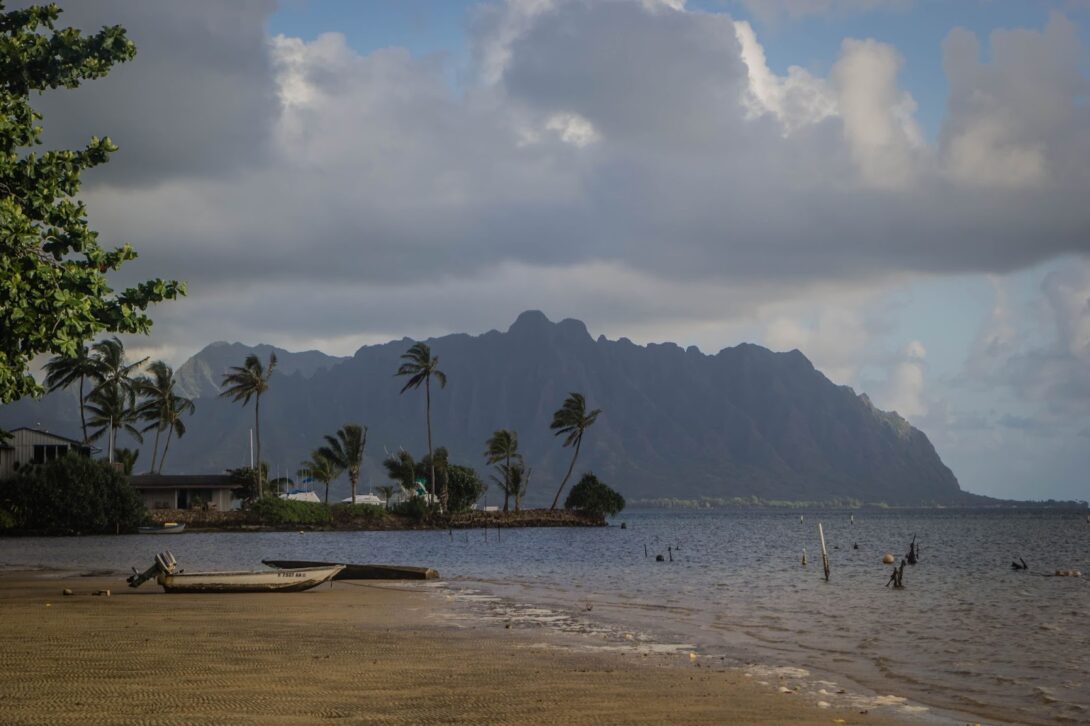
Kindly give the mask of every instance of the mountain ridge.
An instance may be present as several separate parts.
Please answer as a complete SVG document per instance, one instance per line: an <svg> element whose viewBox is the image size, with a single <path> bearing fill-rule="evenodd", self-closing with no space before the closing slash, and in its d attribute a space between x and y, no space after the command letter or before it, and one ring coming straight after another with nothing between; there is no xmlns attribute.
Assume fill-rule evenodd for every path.
<svg viewBox="0 0 1090 726"><path fill-rule="evenodd" d="M902 505L966 503L977 496L963 492L924 434L895 413L877 410L866 395L831 382L798 350L778 353L748 342L709 354L667 342L640 346L625 338L592 337L583 322L570 318L553 323L540 311L525 311L503 332L494 329L475 336L457 333L427 340L451 384L432 393L432 424L436 446L447 445L453 461L474 466L487 480L483 443L496 428L517 430L532 473L527 504L549 503L571 457L548 428L552 414L571 390L584 393L589 407L604 409L598 421L587 433L574 476L591 469L630 499L759 497L763 499L826 501L837 498ZM314 351L295 354L285 351L262 402L262 448L273 476L291 473L324 436L349 421L370 427L362 487L387 483L379 462L402 446L418 458L425 453L423 396L414 390L400 396L401 381L393 376L411 338L362 347L351 357L337 358ZM254 411L217 397L213 384L227 367L240 364L249 351L265 357L272 347L220 344L206 347L180 367L189 385L198 382L197 414L186 422L190 433L173 443L167 469L179 473L215 472L249 463L248 434ZM0 410L0 425L12 425L7 412Z"/></svg>

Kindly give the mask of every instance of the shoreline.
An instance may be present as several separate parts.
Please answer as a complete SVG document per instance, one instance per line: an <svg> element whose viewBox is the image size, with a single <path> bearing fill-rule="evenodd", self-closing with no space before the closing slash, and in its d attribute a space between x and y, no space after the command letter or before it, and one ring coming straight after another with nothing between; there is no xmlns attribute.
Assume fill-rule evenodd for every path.
<svg viewBox="0 0 1090 726"><path fill-rule="evenodd" d="M913 723L887 714L821 705L802 689L777 690L711 659L675 652L649 653L632 659L613 651L589 650L587 638L497 625L472 616L455 623L448 616L458 608L434 588L346 582L297 594L167 595L151 584L131 591L121 577L85 576L71 570L0 571L0 644L0 717L6 722L138 721L166 711L183 720L294 723L329 717L410 722L554 722L831 723L890 724ZM110 597L89 594L109 587ZM755 676L771 684L769 674Z"/></svg>

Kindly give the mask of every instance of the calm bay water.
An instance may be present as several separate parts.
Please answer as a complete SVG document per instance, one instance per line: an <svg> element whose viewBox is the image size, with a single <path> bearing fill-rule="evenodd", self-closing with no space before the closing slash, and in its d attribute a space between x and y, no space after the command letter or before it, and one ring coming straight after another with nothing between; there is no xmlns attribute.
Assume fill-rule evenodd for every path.
<svg viewBox="0 0 1090 726"><path fill-rule="evenodd" d="M144 570L157 550L170 548L185 569L251 568L267 557L414 564L436 567L455 590L489 592L511 602L534 604L589 626L598 623L636 630L662 642L690 643L701 653L726 656L733 662L802 667L881 694L895 694L935 709L974 714L987 720L1034 723L1090 723L1090 530L1085 513L1035 512L869 511L845 512L791 512L661 511L624 512L627 528L503 530L498 541L496 531L409 532L280 533L0 539L0 566L20 565ZM884 588L890 569L879 562L884 552L902 556L915 533L921 546L921 564L906 568L902 592ZM833 570L830 583L822 580L817 522L823 522ZM1082 570L1082 579L1043 576L1059 568ZM1020 556L1030 565L1030 572L1012 572L1009 562ZM674 562L655 562L655 554L669 555ZM799 564L805 546L810 564Z"/></svg>

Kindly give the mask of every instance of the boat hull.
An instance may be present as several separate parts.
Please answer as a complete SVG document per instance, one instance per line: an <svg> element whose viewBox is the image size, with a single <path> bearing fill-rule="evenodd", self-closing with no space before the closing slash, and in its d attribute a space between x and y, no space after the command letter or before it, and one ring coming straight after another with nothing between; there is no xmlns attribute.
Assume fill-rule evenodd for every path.
<svg viewBox="0 0 1090 726"><path fill-rule="evenodd" d="M332 579L344 568L340 565L322 567L261 571L184 573L174 574L159 574L157 581L167 593L195 593L296 592L310 589Z"/></svg>
<svg viewBox="0 0 1090 726"><path fill-rule="evenodd" d="M184 522L175 524L152 526L142 526L137 529L140 534L175 534L183 532L187 526Z"/></svg>
<svg viewBox="0 0 1090 726"><path fill-rule="evenodd" d="M437 579L440 575L434 568L391 565L330 563L326 562L285 560L263 560L263 564L276 568L286 569L295 568L326 567L340 564L344 568L332 579L343 580L416 580Z"/></svg>

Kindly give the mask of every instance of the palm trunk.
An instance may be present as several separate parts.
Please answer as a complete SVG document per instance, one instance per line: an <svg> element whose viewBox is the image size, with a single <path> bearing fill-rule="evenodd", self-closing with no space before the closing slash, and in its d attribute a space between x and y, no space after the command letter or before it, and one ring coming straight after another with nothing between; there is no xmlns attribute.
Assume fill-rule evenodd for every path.
<svg viewBox="0 0 1090 726"><path fill-rule="evenodd" d="M81 426L83 437L83 445L88 446L89 444L84 406L85 399L84 394L84 389L85 377L82 373L80 376L80 387L79 391L80 399L80 408Z"/></svg>
<svg viewBox="0 0 1090 726"><path fill-rule="evenodd" d="M168 430L168 436L166 440L163 453L159 460L159 466L158 473L162 474L162 469L165 464L165 461L167 453L172 436L173 430L173 425ZM157 431L157 440L158 438L158 429Z"/></svg>
<svg viewBox="0 0 1090 726"><path fill-rule="evenodd" d="M436 493L437 483L435 477L435 470L432 446L432 438L430 420L430 376L425 378L426 398L426 414L427 436L429 458L431 493L432 498L436 499ZM440 512L444 509L442 500L440 500Z"/></svg>
<svg viewBox="0 0 1090 726"><path fill-rule="evenodd" d="M255 424L256 472L255 472L257 484L257 499L261 498L263 494L263 483L261 459L261 446L259 417L260 403L260 392L255 397Z"/></svg>
<svg viewBox="0 0 1090 726"><path fill-rule="evenodd" d="M350 474L350 482L351 488L352 504L355 505L356 503L357 488L358 474L354 475Z"/></svg>
<svg viewBox="0 0 1090 726"><path fill-rule="evenodd" d="M524 482L519 491L516 492L515 501L515 511L519 513L521 504L521 499L523 495L528 489L528 484L532 470L527 469Z"/></svg>
<svg viewBox="0 0 1090 726"><path fill-rule="evenodd" d="M114 461L114 452L116 437L116 429L114 425L114 420L111 416L110 423L110 432L108 445L109 449L108 454L108 461L111 465Z"/></svg>
<svg viewBox="0 0 1090 726"><path fill-rule="evenodd" d="M161 429L158 425L156 429L156 434L153 447L153 452L150 470L150 473L157 473L156 464L159 438L160 436ZM169 445L169 437L168 439L167 445ZM164 458L166 453L164 449Z"/></svg>
<svg viewBox="0 0 1090 726"><path fill-rule="evenodd" d="M329 504L329 496L330 482L326 481L325 484L325 493L324 502L327 507Z"/></svg>
<svg viewBox="0 0 1090 726"><path fill-rule="evenodd" d="M505 477L504 491L505 493L503 512L506 513L509 511L509 501L511 484L510 473L510 458L509 454L506 458L506 466L504 471Z"/></svg>
<svg viewBox="0 0 1090 726"><path fill-rule="evenodd" d="M578 456L581 445L581 435L577 440L575 449L571 463L567 472L558 490L551 507L550 510L555 510L561 494L571 474Z"/></svg>

